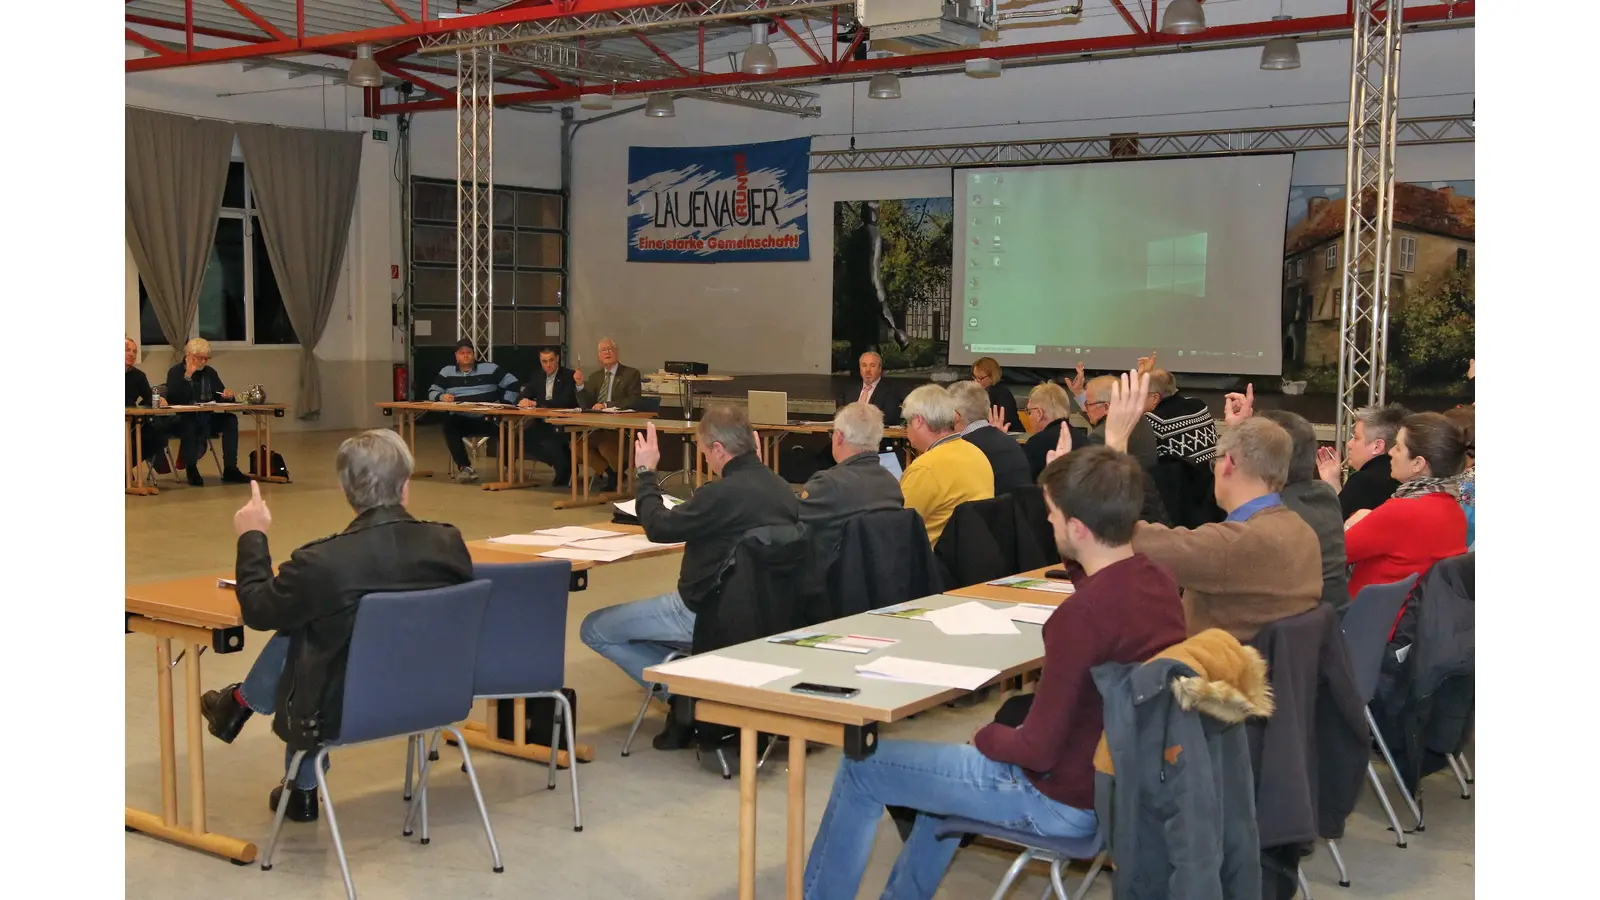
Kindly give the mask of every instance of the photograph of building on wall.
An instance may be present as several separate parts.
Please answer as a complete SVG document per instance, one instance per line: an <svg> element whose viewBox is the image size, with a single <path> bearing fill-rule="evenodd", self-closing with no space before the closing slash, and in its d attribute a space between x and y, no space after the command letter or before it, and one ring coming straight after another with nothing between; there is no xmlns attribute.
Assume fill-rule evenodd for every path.
<svg viewBox="0 0 1600 900"><path fill-rule="evenodd" d="M934 198L837 202L834 206L834 259L832 343L832 371L854 372L858 355L871 348L883 355L885 370L931 369L947 359L951 294L952 240L952 199Z"/></svg>
<svg viewBox="0 0 1600 900"><path fill-rule="evenodd" d="M1464 379L1465 361L1471 356L1472 282L1475 222L1473 181L1397 184L1390 266L1391 327L1390 364L1402 382L1407 371L1431 376L1411 379L1413 388L1448 386L1422 383ZM1291 187L1284 253L1282 305L1283 348L1286 376L1310 374L1314 380L1319 371L1338 369L1345 207L1343 185ZM1443 358L1463 349L1466 355L1459 361Z"/></svg>

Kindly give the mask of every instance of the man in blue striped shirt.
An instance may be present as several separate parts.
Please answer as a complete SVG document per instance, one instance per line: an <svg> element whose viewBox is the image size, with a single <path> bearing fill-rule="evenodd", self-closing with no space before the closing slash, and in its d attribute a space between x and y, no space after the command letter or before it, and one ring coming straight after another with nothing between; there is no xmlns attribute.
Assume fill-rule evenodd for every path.
<svg viewBox="0 0 1600 900"><path fill-rule="evenodd" d="M442 368L427 392L429 401L469 403L497 403L512 404L516 402L519 382L511 372L501 370L491 361L476 362L474 346L471 341L463 339L457 343L455 350L456 365ZM463 483L479 480L471 464L462 440L470 436L497 436L498 429L495 423L481 415L468 413L446 414L443 430L448 450L458 470L456 480Z"/></svg>

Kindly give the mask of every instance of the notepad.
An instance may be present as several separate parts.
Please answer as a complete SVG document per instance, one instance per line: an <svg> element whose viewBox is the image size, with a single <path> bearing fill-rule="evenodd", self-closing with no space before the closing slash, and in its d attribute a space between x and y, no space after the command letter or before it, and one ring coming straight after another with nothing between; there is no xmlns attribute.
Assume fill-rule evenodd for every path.
<svg viewBox="0 0 1600 900"><path fill-rule="evenodd" d="M559 547L537 555L544 558L600 562L614 562L625 558L632 554L630 550L603 550L581 549L574 547Z"/></svg>
<svg viewBox="0 0 1600 900"><path fill-rule="evenodd" d="M899 642L893 639L867 636L831 634L813 631L796 631L767 638L768 642L823 649L860 654L865 654L888 648Z"/></svg>
<svg viewBox="0 0 1600 900"><path fill-rule="evenodd" d="M712 654L703 654L656 666L654 670L658 672L749 687L758 687L782 678L798 675L801 670L794 668L728 658Z"/></svg>
<svg viewBox="0 0 1600 900"><path fill-rule="evenodd" d="M1024 576L1009 576L1007 577L986 582L989 585L1015 588L1063 594L1071 594L1075 592L1075 587L1069 580L1034 578Z"/></svg>
<svg viewBox="0 0 1600 900"><path fill-rule="evenodd" d="M537 530L534 534L562 538L570 541L574 541L617 536L619 532L578 526L565 526L561 527Z"/></svg>
<svg viewBox="0 0 1600 900"><path fill-rule="evenodd" d="M636 499L630 499L625 501L614 503L614 507L619 511L629 516L637 518L637 514ZM664 504L667 509L672 509L683 502L681 499L667 495L663 495Z"/></svg>
<svg viewBox="0 0 1600 900"><path fill-rule="evenodd" d="M926 621L929 608L911 602L907 602L869 611L870 614Z"/></svg>
<svg viewBox="0 0 1600 900"><path fill-rule="evenodd" d="M1055 611L1055 607L1032 604L1012 604L1012 608L1005 611L1011 620L1029 623L1042 626Z"/></svg>
<svg viewBox="0 0 1600 900"><path fill-rule="evenodd" d="M856 666L856 671L862 675L899 681L966 690L977 690L999 675L999 670L925 661L889 656L885 656Z"/></svg>
<svg viewBox="0 0 1600 900"><path fill-rule="evenodd" d="M950 635L1003 635L1020 633L1006 613L976 601L968 602L930 611L924 617L935 624L943 633Z"/></svg>

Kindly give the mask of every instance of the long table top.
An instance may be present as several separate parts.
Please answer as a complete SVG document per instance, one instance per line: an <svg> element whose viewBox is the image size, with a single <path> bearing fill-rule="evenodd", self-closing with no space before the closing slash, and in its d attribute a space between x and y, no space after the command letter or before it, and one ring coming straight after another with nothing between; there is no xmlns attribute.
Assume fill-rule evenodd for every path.
<svg viewBox="0 0 1600 900"><path fill-rule="evenodd" d="M946 593L957 597L1015 603L1023 603L1046 606L1057 606L1073 595L1046 591L981 583L951 590ZM1063 567L1058 564L1018 573L1020 577L1043 579L1046 571Z"/></svg>
<svg viewBox="0 0 1600 900"><path fill-rule="evenodd" d="M524 408L509 404L480 402L401 401L379 401L374 404L379 410L390 411L435 412L566 420L579 418L612 420L651 419L656 417L656 413L647 411L623 410L608 412L580 409L562 409L543 407Z"/></svg>
<svg viewBox="0 0 1600 900"><path fill-rule="evenodd" d="M198 412L225 412L270 413L280 418L289 407L285 404L275 404L265 403L257 404L230 402L223 403L170 405L157 408L149 407L125 407L125 417L140 416L169 415Z"/></svg>

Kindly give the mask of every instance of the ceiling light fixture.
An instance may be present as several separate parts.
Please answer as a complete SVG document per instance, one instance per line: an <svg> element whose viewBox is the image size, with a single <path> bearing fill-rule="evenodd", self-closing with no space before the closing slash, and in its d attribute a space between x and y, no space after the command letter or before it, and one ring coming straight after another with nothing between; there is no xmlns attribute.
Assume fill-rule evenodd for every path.
<svg viewBox="0 0 1600 900"><path fill-rule="evenodd" d="M1002 64L998 59L988 58L976 58L965 61L965 74L969 77L983 79L1000 77L1002 73Z"/></svg>
<svg viewBox="0 0 1600 900"><path fill-rule="evenodd" d="M357 46L355 60L351 63L347 75L347 85L366 88L381 87L383 83L382 71L373 58L373 46L367 42Z"/></svg>
<svg viewBox="0 0 1600 900"><path fill-rule="evenodd" d="M1173 0L1164 13L1160 29L1161 33L1173 35L1187 35L1202 32L1206 27L1204 11L1199 0Z"/></svg>
<svg viewBox="0 0 1600 900"><path fill-rule="evenodd" d="M868 90L869 98L874 99L898 99L902 96L900 81L897 75L890 73L879 73L871 77Z"/></svg>
<svg viewBox="0 0 1600 900"><path fill-rule="evenodd" d="M740 66L740 71L745 74L756 75L765 75L778 69L778 62L774 52L768 44L768 26L764 22L751 25L751 43L744 53Z"/></svg>
<svg viewBox="0 0 1600 900"><path fill-rule="evenodd" d="M645 113L647 117L666 118L675 116L675 107L674 98L668 94L656 94L649 97L646 103Z"/></svg>
<svg viewBox="0 0 1600 900"><path fill-rule="evenodd" d="M1263 70L1291 70L1300 68L1300 56L1297 43L1293 37L1284 36L1271 39L1264 45L1259 67ZM1288 21L1291 17L1282 14L1282 4L1280 0L1280 14L1273 17L1273 21Z"/></svg>

